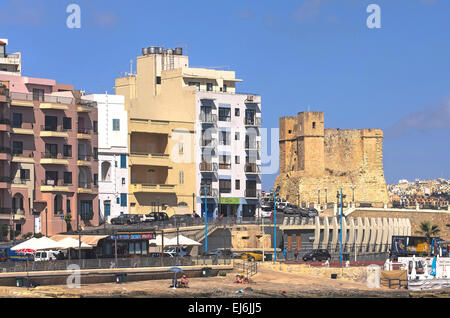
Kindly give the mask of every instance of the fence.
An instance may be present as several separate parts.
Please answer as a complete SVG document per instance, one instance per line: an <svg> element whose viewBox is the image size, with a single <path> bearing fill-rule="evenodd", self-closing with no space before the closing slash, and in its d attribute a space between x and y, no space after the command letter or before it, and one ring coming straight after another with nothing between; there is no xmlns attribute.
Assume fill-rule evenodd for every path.
<svg viewBox="0 0 450 318"><path fill-rule="evenodd" d="M57 260L36 262L32 261L27 262L23 261L8 261L0 263L0 273L4 272L49 271L66 270L69 265L73 264L78 265L82 269L101 269L124 268L144 268L148 267L193 266L220 265L232 265L234 260L230 258L220 258L216 256L201 256L169 257L165 256L163 260L159 257L150 257L118 258L77 259L67 260Z"/></svg>

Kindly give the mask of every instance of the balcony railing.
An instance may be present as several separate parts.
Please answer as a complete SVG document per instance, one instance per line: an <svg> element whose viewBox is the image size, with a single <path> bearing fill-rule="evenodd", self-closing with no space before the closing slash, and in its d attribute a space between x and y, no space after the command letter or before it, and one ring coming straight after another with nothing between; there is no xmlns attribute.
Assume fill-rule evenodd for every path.
<svg viewBox="0 0 450 318"><path fill-rule="evenodd" d="M259 150L261 149L260 142L258 141L251 142L247 141L245 143L245 149L248 150Z"/></svg>
<svg viewBox="0 0 450 318"><path fill-rule="evenodd" d="M72 129L67 129L62 127L64 126L55 126L45 125L41 125L40 129L42 130L40 131L45 131L62 132L67 132L71 130Z"/></svg>
<svg viewBox="0 0 450 318"><path fill-rule="evenodd" d="M203 139L202 137L201 142L201 146L204 147L217 147L217 140L215 139Z"/></svg>
<svg viewBox="0 0 450 318"><path fill-rule="evenodd" d="M83 161L90 161L93 157L94 156L90 155L79 154L78 156L78 160Z"/></svg>
<svg viewBox="0 0 450 318"><path fill-rule="evenodd" d="M77 99L76 104L81 106L90 107L97 107L97 102L95 101L81 99Z"/></svg>
<svg viewBox="0 0 450 318"><path fill-rule="evenodd" d="M22 151L17 150L13 150L13 157L28 158L33 158L34 156L34 151L28 150L20 150Z"/></svg>
<svg viewBox="0 0 450 318"><path fill-rule="evenodd" d="M9 94L9 89L2 85L0 85L0 96L8 96Z"/></svg>
<svg viewBox="0 0 450 318"><path fill-rule="evenodd" d="M34 124L29 122L16 122L16 124L13 120L12 124L12 128L30 129L34 129Z"/></svg>
<svg viewBox="0 0 450 318"><path fill-rule="evenodd" d="M246 163L245 166L245 172L248 173L261 173L261 166L256 164L257 163Z"/></svg>
<svg viewBox="0 0 450 318"><path fill-rule="evenodd" d="M67 183L62 179L46 179L41 181L41 185L46 186L68 186L72 185L72 182L68 183Z"/></svg>
<svg viewBox="0 0 450 318"><path fill-rule="evenodd" d="M79 126L78 131L78 133L81 134L89 134L87 135L91 134L91 131L93 130L85 128L80 128Z"/></svg>
<svg viewBox="0 0 450 318"><path fill-rule="evenodd" d="M255 118L245 118L244 120L245 126L255 126L260 127L261 125L261 118L257 117L253 117Z"/></svg>
<svg viewBox="0 0 450 318"><path fill-rule="evenodd" d="M206 196L209 197L218 197L219 191L219 190L215 188L211 188L211 186L209 185L207 185ZM204 184L200 184L200 192L199 192L201 197L205 195L205 186Z"/></svg>
<svg viewBox="0 0 450 318"><path fill-rule="evenodd" d="M219 169L224 169L228 170L231 169L231 163L219 163Z"/></svg>
<svg viewBox="0 0 450 318"><path fill-rule="evenodd" d="M0 201L0 214L11 214L12 209L10 208L1 207L2 203Z"/></svg>
<svg viewBox="0 0 450 318"><path fill-rule="evenodd" d="M211 163L204 162L200 163L200 168L199 166L200 171L209 172L216 172L218 167L217 163Z"/></svg>
<svg viewBox="0 0 450 318"><path fill-rule="evenodd" d="M43 152L42 154L41 152L41 158L50 159L72 159L72 155L68 154L56 153L47 152Z"/></svg>
<svg viewBox="0 0 450 318"><path fill-rule="evenodd" d="M260 197L260 191L256 189L251 189L247 188L245 191L245 197L250 198L257 198L259 194Z"/></svg>
<svg viewBox="0 0 450 318"><path fill-rule="evenodd" d="M78 184L78 188L88 189L92 189L92 183L90 182L83 181L79 181Z"/></svg>
<svg viewBox="0 0 450 318"><path fill-rule="evenodd" d="M201 123L216 123L217 121L217 115L215 114L211 114L201 113L199 117L199 119Z"/></svg>
<svg viewBox="0 0 450 318"><path fill-rule="evenodd" d="M0 176L0 182L7 182L7 183L11 182L11 177L9 176Z"/></svg>
<svg viewBox="0 0 450 318"><path fill-rule="evenodd" d="M35 95L31 93L30 93L11 92L10 97L11 95L11 99L29 101L38 100L36 101L51 103L68 104L72 104L74 99L70 97L66 97L56 96L46 94L42 95Z"/></svg>
<svg viewBox="0 0 450 318"><path fill-rule="evenodd" d="M27 179L17 178L14 178L11 182L12 184L19 185L24 185L31 180Z"/></svg>
<svg viewBox="0 0 450 318"><path fill-rule="evenodd" d="M3 118L1 119L0 120L0 124L7 125L11 125L11 121L9 119Z"/></svg>

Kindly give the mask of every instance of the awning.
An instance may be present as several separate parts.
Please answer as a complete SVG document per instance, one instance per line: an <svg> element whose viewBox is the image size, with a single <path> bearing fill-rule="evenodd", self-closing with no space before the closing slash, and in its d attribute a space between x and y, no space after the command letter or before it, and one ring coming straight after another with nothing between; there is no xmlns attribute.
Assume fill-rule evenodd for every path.
<svg viewBox="0 0 450 318"><path fill-rule="evenodd" d="M167 246L178 246L176 245L185 246L198 246L202 245L202 244L198 242L179 234L178 237L178 245L177 242L177 237L175 236L174 238L168 239L168 242L163 245Z"/></svg>
<svg viewBox="0 0 450 318"><path fill-rule="evenodd" d="M92 246L97 246L99 241L102 239L109 237L109 235L81 235L81 242ZM55 235L51 237L51 239L57 242L69 237L78 240L79 236L77 235Z"/></svg>
<svg viewBox="0 0 450 318"><path fill-rule="evenodd" d="M18 250L29 249L37 251L38 250L45 250L58 249L58 243L51 239L44 236L45 237L37 238L32 238L15 246L10 249L14 251Z"/></svg>

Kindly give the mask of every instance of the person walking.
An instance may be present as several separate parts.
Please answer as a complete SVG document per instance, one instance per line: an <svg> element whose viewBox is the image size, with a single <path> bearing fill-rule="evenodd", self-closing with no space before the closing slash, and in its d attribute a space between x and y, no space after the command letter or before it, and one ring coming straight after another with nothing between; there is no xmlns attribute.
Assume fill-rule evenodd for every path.
<svg viewBox="0 0 450 318"><path fill-rule="evenodd" d="M287 252L286 248L283 249L283 253L285 260L286 262L287 260Z"/></svg>
<svg viewBox="0 0 450 318"><path fill-rule="evenodd" d="M294 257L297 262L298 259L298 249L295 249L294 253Z"/></svg>

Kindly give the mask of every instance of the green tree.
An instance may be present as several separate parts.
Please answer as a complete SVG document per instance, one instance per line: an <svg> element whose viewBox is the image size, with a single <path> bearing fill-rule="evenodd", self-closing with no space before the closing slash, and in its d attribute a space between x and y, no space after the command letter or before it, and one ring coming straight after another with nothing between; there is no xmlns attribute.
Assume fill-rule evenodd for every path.
<svg viewBox="0 0 450 318"><path fill-rule="evenodd" d="M428 256L431 256L431 238L432 236L436 236L440 231L440 230L437 225L431 225L430 222L426 221L420 224L420 230L416 231L418 233L424 235L427 239L428 246L430 247L429 250Z"/></svg>
<svg viewBox="0 0 450 318"><path fill-rule="evenodd" d="M8 225L6 224L2 224L0 227L0 237L2 238L6 238L9 232Z"/></svg>
<svg viewBox="0 0 450 318"><path fill-rule="evenodd" d="M24 239L27 239L33 236L33 233L29 232L28 232L22 235L23 240Z"/></svg>
<svg viewBox="0 0 450 318"><path fill-rule="evenodd" d="M72 217L70 213L67 213L64 218L65 223L66 221L67 232L71 232L72 231L71 220L72 222Z"/></svg>
<svg viewBox="0 0 450 318"><path fill-rule="evenodd" d="M38 233L34 234L35 239L36 238L40 238L43 237L43 234L41 233Z"/></svg>

